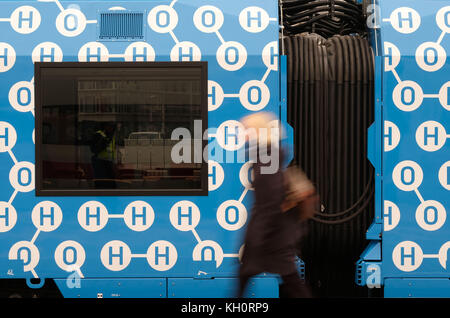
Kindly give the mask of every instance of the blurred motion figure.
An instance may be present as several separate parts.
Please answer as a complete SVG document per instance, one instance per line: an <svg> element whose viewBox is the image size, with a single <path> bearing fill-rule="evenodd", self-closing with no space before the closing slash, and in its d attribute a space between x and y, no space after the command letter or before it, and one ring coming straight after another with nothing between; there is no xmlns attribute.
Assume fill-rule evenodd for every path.
<svg viewBox="0 0 450 318"><path fill-rule="evenodd" d="M294 298L311 297L309 290L299 275L296 264L296 247L298 232L299 219L295 209L286 212L282 207L284 203L286 194L286 181L283 174L282 165L285 155L280 143L280 129L278 134L271 133L275 122L279 124L276 117L270 113L260 112L245 117L241 121L246 129L249 145L249 151L258 154L253 159L253 173L254 203L244 239L244 246L239 273L238 297L243 297L248 282L251 277L263 273L279 274L283 281L283 288L285 296ZM265 168L272 163L262 160L264 151L271 155L278 154L278 167L274 173L263 172Z"/></svg>

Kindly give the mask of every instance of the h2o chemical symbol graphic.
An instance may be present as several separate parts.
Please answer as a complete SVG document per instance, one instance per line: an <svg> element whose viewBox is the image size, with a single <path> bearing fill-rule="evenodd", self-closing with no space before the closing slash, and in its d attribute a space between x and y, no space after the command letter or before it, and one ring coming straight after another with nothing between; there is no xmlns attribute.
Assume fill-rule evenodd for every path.
<svg viewBox="0 0 450 318"><path fill-rule="evenodd" d="M425 169L415 160L410 159L402 160L396 163L390 176L396 188L401 192L414 193L418 199L418 204L416 209L412 211L401 211L397 203L390 200L384 200L383 214L384 218L384 232L394 231L400 227L403 219L413 219L417 227L417 234L416 239L425 233L437 233L444 231L447 221L447 213L445 205L437 200L425 199L419 190L425 179L435 178L435 184L448 191L450 189L449 162L438 162L446 156L436 155L439 173L433 172L435 168L428 165ZM423 104L426 99L433 99L437 102L433 106L443 113L450 111L450 82L442 82L437 92L425 92L417 81L401 79L397 71L402 58L402 51L392 42L384 41L384 71L392 73L397 83L392 91L392 98L393 106L404 113L405 117L412 116L417 112L425 112ZM428 117L415 127L414 131L401 131L400 126L391 118L384 120L384 149L386 153L405 151L407 144L403 135L412 135L414 144L409 145L430 154L445 150L447 140L450 136L446 123L431 119L432 115L425 115ZM422 43L415 49L414 58L415 63L421 72L432 73L442 71L447 61L447 53L443 46L443 42L450 31L450 6L438 8L434 21L441 32L436 42L428 41ZM437 259L443 270L447 269L447 253L450 246L450 242L443 242L437 254L428 254L425 249L412 239L399 242L392 250L392 261L397 269L404 272L412 272L418 270L426 259ZM424 22L417 10L409 7L403 7L393 10L389 18L383 19L384 22L389 22L394 30L400 34L412 36L424 26ZM439 80L444 77L435 77ZM397 149L402 145L402 149Z"/></svg>
<svg viewBox="0 0 450 318"><path fill-rule="evenodd" d="M206 40L179 38L178 30L188 21L199 32L217 37L215 60L220 68L227 72L236 73L248 67L251 49L244 41L228 38L224 29L233 21L228 21L219 5L203 5L195 9L193 15L186 19L186 14L177 10L177 0L172 1L166 5L158 5L146 9L145 26L148 30L160 35L167 34L173 43L168 52L157 52L158 44L151 41L135 41L118 50L112 45L91 39L80 44L76 41L88 32L92 33L98 22L97 17L82 10L77 4L65 6L58 0L47 0L37 5L18 6L7 16L0 15L0 25L11 28L19 36L42 33L47 17L46 6L57 6L58 13L51 17L57 37L39 37L25 54L31 70L34 62L62 62L73 58L80 62L106 62L112 59L128 62L141 61L156 61L164 53L172 62L199 61L205 57L205 51L200 43L207 43L209 48L213 45ZM197 242L189 253L193 261L214 261L218 269L226 258L239 258L244 246L238 251L224 251L220 243L212 240L201 239L197 229L202 219L202 210L194 201L182 199L172 205L168 211L159 210L151 203L141 200L131 200L122 211L97 199L87 200L73 207L74 211L66 211L64 200L51 199L34 202L27 212L35 231L28 239L17 242L9 247L8 260L22 260L24 271L38 279L37 267L42 259L38 238L61 230L68 219L75 217L75 225L88 234L100 234L108 231L110 223L123 222L123 228L136 233L151 232L161 213L169 213L169 222L175 230L192 234ZM267 79L278 71L278 34L266 41L260 54L261 74L256 74L256 78L243 81L237 91L227 91L223 79L211 74L208 83L208 111L212 114L223 107L225 99L232 99L246 111L252 112L266 109L272 96ZM12 161L8 176L13 191L8 201L0 202L0 236L12 232L24 216L14 207L14 201L20 193L31 193L35 186L35 172L34 163L17 159L13 150L23 136L15 128L11 120L0 121L0 153L8 153ZM122 272L137 258L145 259L150 269L160 272L169 271L177 264L181 252L171 240L154 240L148 244L146 250L135 250L132 243L120 238L101 243L98 253L101 263L107 271ZM243 163L238 176L243 189L239 198L227 199L215 206L211 205L216 225L225 231L234 232L242 229L248 221L248 212L243 200L251 189L252 176L251 161ZM59 269L66 272L77 271L81 278L89 274L83 271L90 252L81 240L74 237L64 237L54 248L52 258ZM34 78L27 77L16 79L7 88L7 98L11 112L35 116ZM254 37L266 30L270 24L278 25L278 18L269 16L262 4L245 6L235 17L235 24L250 37ZM226 151L235 152L244 146L244 129L238 120L230 119L222 122L214 133L210 135ZM13 42L0 41L0 75L15 72L18 66L18 50ZM208 181L210 193L218 192L228 177L224 164L214 160L208 160ZM61 37L77 43L76 51L68 51ZM127 10L115 6L112 10ZM34 146L34 129L31 138Z"/></svg>

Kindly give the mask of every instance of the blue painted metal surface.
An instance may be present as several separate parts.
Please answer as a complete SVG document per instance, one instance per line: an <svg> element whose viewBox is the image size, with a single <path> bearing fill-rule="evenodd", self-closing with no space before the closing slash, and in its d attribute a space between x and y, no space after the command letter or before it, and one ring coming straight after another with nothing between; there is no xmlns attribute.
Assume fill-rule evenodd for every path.
<svg viewBox="0 0 450 318"><path fill-rule="evenodd" d="M447 58L450 46L450 7L447 1L427 1L414 0L408 1L379 1L380 11L378 41L381 45L380 56L376 61L376 125L382 124L383 129L376 133L376 141L380 146L374 148L381 160L373 160L374 152L369 152L376 167L381 167L380 173L381 189L377 185L376 214L383 217L381 272L385 297L422 297L431 295L449 297L448 288L449 277L448 258L450 225L446 217L450 204L449 154L448 133L450 125L450 83L448 79L450 68Z"/></svg>
<svg viewBox="0 0 450 318"><path fill-rule="evenodd" d="M366 233L366 237L368 240L372 240L377 241L381 240L382 226L382 224L374 222L369 228Z"/></svg>
<svg viewBox="0 0 450 318"><path fill-rule="evenodd" d="M115 280L129 279L127 285L134 289L135 278L193 278L201 271L215 278L235 277L238 266L238 256L242 246L242 237L252 201L252 190L249 185L249 165L243 162L219 163L209 157L209 195L202 197L36 197L34 191L34 61L165 61L200 60L208 62L209 94L208 122L210 135L209 146L222 150L226 158L234 158L242 146L233 135L224 133L225 127L233 131L243 116L260 109L280 114L281 123L286 125L285 101L280 105L280 80L278 46L278 16L277 3L271 0L227 1L176 0L170 1L0 1L0 12L0 177L3 181L0 193L0 278L55 278L60 286L71 274L78 273L89 292L96 297L94 285L106 277ZM100 11L123 10L144 12L144 39L138 42L97 40L97 25ZM129 221L127 211L143 202L150 204L154 219L152 223L141 224L144 230L135 228ZM187 211L192 207L198 222L176 226L168 215L179 206ZM89 227L78 216L89 201L91 208L101 207L100 226ZM145 280L149 296L160 294L160 286L152 287L154 280ZM233 220L223 216L227 206L238 212ZM258 100L248 100L250 90L260 92ZM78 293L64 288L66 295L72 296ZM53 209L55 218L46 217ZM286 127L292 141L292 128Z"/></svg>
<svg viewBox="0 0 450 318"><path fill-rule="evenodd" d="M236 297L236 293L238 284L239 283L237 278L219 278L198 280L187 278L170 278L168 281L168 298L229 298ZM275 298L279 297L278 286L279 282L276 277L254 277L249 282L245 292L244 297L249 298Z"/></svg>
<svg viewBox="0 0 450 318"><path fill-rule="evenodd" d="M375 172L374 183L375 181L375 211L374 220L372 224L366 232L366 239L370 241L356 264L355 281L358 286L367 286L371 288L380 288L382 283L381 276L381 244L383 225L383 213L382 188L383 172L382 165L383 155L382 150L383 112L382 96L383 92L382 79L383 74L382 70L383 62L381 54L380 21L380 12L379 1L373 1L367 8L369 37L374 58L374 118L375 120L368 130L368 141L367 156L374 168Z"/></svg>
<svg viewBox="0 0 450 318"><path fill-rule="evenodd" d="M167 279L163 278L138 278L116 279L80 279L77 275L68 279L55 279L55 282L65 298L167 298ZM78 283L81 288L76 288Z"/></svg>
<svg viewBox="0 0 450 318"><path fill-rule="evenodd" d="M450 298L450 280L443 278L399 278L387 278L385 281L385 289L384 296L388 298Z"/></svg>

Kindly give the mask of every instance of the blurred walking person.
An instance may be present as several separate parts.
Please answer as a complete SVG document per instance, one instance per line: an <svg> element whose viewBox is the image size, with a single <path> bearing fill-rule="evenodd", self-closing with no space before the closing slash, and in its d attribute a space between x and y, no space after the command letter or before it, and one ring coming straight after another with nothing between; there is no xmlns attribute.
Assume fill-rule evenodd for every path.
<svg viewBox="0 0 450 318"><path fill-rule="evenodd" d="M286 192L282 166L285 155L280 143L280 133L273 139L274 135L270 133L277 119L272 113L260 112L246 117L241 120L247 132L252 131L257 133L247 135L248 140L251 145L248 152L258 154L254 156L253 173L254 203L244 239L244 246L239 273L238 297L243 297L247 285L250 278L261 273L268 273L279 274L283 281L283 289L286 296L294 298L311 297L309 290L298 274L296 263L296 246L298 234L298 215L293 211L284 212L282 208ZM266 146L271 158L278 156L278 167L274 173L264 173L264 171L271 163L261 159ZM267 134L261 133L266 130Z"/></svg>

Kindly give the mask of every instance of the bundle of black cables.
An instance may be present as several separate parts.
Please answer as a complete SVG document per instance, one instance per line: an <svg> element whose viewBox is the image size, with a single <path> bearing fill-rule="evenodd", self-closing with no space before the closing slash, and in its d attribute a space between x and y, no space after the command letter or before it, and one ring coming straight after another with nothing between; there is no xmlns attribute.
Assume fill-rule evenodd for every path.
<svg viewBox="0 0 450 318"><path fill-rule="evenodd" d="M323 208L314 217L315 221L327 224L340 224L353 219L365 211L374 194L373 169L367 158L367 129L373 121L374 96L373 69L373 56L367 40L359 36L336 36L326 39L316 34L300 34L302 35L284 37L283 42L288 60L288 121L295 129L295 163L300 165L317 186L322 199Z"/></svg>
<svg viewBox="0 0 450 318"><path fill-rule="evenodd" d="M366 31L365 18L363 10L363 5L353 0L280 0L280 15L284 28L285 34L290 35L299 34L305 32L318 34L325 38L328 38L334 35L340 35L357 34L364 35Z"/></svg>
<svg viewBox="0 0 450 318"><path fill-rule="evenodd" d="M320 204L313 219L303 225L302 233L307 233L300 243L301 257L307 265L307 278L314 284L323 286L314 291L319 294L329 296L356 295L353 285L354 265L366 244L366 231L373 221L375 207L374 202L374 169L367 158L368 138L367 130L374 120L374 57L367 39L357 35L335 35L327 39L317 34L302 33L294 36L286 36L281 39L287 59L287 108L288 122L294 129L294 157L293 164L300 166L315 185L320 197Z"/></svg>

